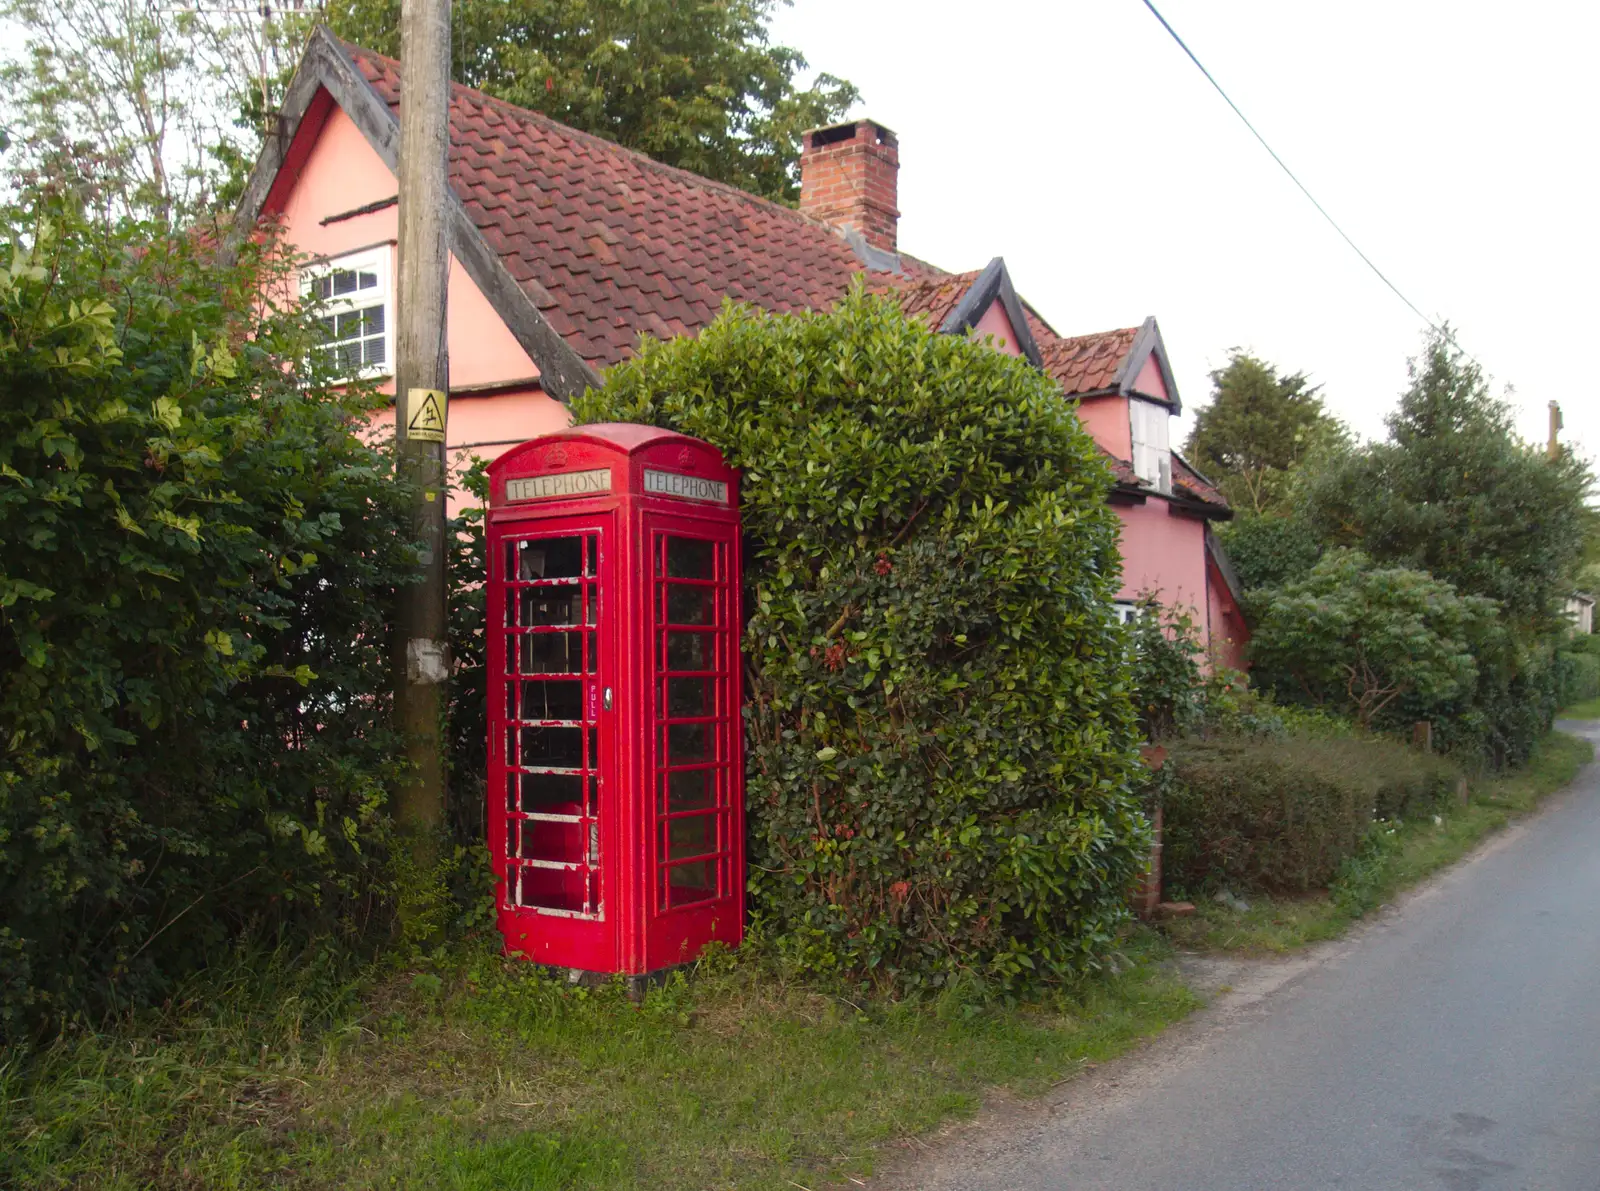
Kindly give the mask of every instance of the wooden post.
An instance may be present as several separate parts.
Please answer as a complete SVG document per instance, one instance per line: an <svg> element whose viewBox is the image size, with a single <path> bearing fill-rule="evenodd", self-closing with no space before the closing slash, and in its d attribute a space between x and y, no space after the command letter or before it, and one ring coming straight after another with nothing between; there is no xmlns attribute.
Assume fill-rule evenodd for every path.
<svg viewBox="0 0 1600 1191"><path fill-rule="evenodd" d="M1549 434L1547 450L1548 457L1553 461L1559 459L1561 455L1561 448L1559 440L1559 433L1563 426L1562 414L1558 402L1552 400L1548 403L1549 409Z"/></svg>
<svg viewBox="0 0 1600 1191"><path fill-rule="evenodd" d="M412 531L423 547L422 581L401 592L394 663L397 723L406 736L406 754L413 770L399 792L395 814L421 872L433 868L446 807L444 757L445 682L448 677L445 532L447 491L445 470L448 379L447 314L448 107L450 79L450 0L404 0L402 8L396 350L395 372L397 465L401 479L416 488Z"/></svg>

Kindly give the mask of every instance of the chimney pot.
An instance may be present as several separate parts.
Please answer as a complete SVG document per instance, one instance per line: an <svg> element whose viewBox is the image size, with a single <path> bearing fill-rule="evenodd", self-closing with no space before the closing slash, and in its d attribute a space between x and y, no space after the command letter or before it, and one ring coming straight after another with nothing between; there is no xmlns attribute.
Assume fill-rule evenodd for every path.
<svg viewBox="0 0 1600 1191"><path fill-rule="evenodd" d="M837 226L858 231L870 246L892 252L897 251L897 197L898 143L894 132L870 119L806 131L802 138L800 211Z"/></svg>

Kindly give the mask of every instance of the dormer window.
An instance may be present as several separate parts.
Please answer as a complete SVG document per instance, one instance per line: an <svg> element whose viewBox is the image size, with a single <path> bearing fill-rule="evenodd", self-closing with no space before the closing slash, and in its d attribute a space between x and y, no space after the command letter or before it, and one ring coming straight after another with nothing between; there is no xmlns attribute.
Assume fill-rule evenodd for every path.
<svg viewBox="0 0 1600 1191"><path fill-rule="evenodd" d="M390 337L390 253L384 248L336 258L306 268L301 275L301 294L317 304L318 321L325 339L315 350L324 354L335 376L345 379L385 376L392 372Z"/></svg>
<svg viewBox="0 0 1600 1191"><path fill-rule="evenodd" d="M1133 469L1138 478L1165 494L1171 493L1171 453L1169 439L1170 412L1166 406L1130 396L1129 401L1131 418Z"/></svg>

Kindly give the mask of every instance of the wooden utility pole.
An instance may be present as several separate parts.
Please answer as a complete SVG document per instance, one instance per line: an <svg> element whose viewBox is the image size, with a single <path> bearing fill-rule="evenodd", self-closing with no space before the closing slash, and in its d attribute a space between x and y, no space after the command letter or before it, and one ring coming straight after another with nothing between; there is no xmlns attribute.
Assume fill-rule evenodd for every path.
<svg viewBox="0 0 1600 1191"><path fill-rule="evenodd" d="M400 599L395 667L396 710L412 771L399 793L396 816L420 869L432 868L446 807L444 756L445 684L448 674L446 602L446 427L448 386L447 305L448 116L450 56L450 0L403 0L402 10L396 352L396 433L399 477L415 489L413 529L424 550L422 582L403 589Z"/></svg>
<svg viewBox="0 0 1600 1191"><path fill-rule="evenodd" d="M1547 451L1548 457L1552 460L1558 460L1561 455L1561 448L1559 440L1559 433L1563 427L1563 420L1558 402L1551 400L1549 404L1549 433Z"/></svg>

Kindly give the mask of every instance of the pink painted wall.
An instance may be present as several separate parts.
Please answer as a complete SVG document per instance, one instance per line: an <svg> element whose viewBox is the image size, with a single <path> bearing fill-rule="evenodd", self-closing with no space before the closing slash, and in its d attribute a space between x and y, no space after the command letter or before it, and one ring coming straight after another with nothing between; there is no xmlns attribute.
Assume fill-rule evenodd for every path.
<svg viewBox="0 0 1600 1191"><path fill-rule="evenodd" d="M1249 630L1226 582L1219 570L1207 557L1209 639L1208 652L1213 665L1243 671L1246 667Z"/></svg>
<svg viewBox="0 0 1600 1191"><path fill-rule="evenodd" d="M970 331L971 337L981 342L987 336L993 336L993 347L1006 354L1017 355L1021 354L1015 332L1001 302L995 299L989 306Z"/></svg>
<svg viewBox="0 0 1600 1191"><path fill-rule="evenodd" d="M449 412L448 445L453 452L463 449L463 444L517 442L566 427L571 421L566 407L537 389L537 367L457 261L452 257L448 282L450 378L451 389L522 382L511 391L490 396L452 396ZM397 180L348 116L335 105L320 129L303 127L302 134L316 137L279 204L288 241L301 251L320 258L381 246L390 252L392 277L394 248L398 232L398 210L393 206L323 226L322 220L396 195ZM471 447L472 452L491 459L506 447ZM384 381L383 390L392 394L392 381Z"/></svg>
<svg viewBox="0 0 1600 1191"><path fill-rule="evenodd" d="M1120 396L1112 395L1085 399L1080 402L1077 412L1080 420L1095 440L1115 457L1128 462L1132 459L1131 425L1127 399Z"/></svg>
<svg viewBox="0 0 1600 1191"><path fill-rule="evenodd" d="M1165 605L1187 604L1196 623L1204 627L1207 609L1206 558L1204 544L1204 522L1174 513L1170 502L1153 496L1142 505L1119 505L1115 508L1121 522L1120 548L1123 564L1122 587L1117 599L1131 600L1149 592L1156 595Z"/></svg>
<svg viewBox="0 0 1600 1191"><path fill-rule="evenodd" d="M1173 396L1168 390L1162 378L1160 369L1153 353L1145 360L1132 388L1136 391L1147 396L1170 400Z"/></svg>

